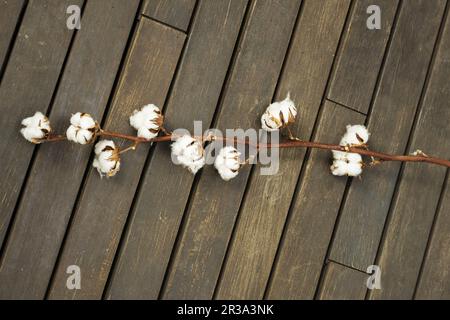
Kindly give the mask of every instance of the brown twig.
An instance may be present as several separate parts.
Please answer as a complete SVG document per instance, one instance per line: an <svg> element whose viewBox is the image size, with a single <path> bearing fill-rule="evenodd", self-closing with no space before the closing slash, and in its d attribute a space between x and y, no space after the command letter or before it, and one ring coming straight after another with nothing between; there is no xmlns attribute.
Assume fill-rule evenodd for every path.
<svg viewBox="0 0 450 320"><path fill-rule="evenodd" d="M348 147L332 144L299 140L282 142L277 144L267 143L262 143L254 144L246 140L239 140L236 138L230 138L214 136L209 135L205 137L193 137L199 140L208 141L220 141L227 142L231 144L243 144L251 146L258 150L262 149L281 148L296 148L300 147L309 148L314 148L326 150L333 150L360 154L378 159L380 161L420 162L429 163L444 166L450 168L450 162L449 160L428 156L422 153L415 155L393 155L385 153L368 150L366 147ZM168 142L175 138L175 134L166 135L154 138L155 139L148 140L134 136L113 132L105 131L101 130L98 134L98 136L112 137L133 141L137 143ZM65 136L59 135L50 135L46 141L52 142L65 140Z"/></svg>

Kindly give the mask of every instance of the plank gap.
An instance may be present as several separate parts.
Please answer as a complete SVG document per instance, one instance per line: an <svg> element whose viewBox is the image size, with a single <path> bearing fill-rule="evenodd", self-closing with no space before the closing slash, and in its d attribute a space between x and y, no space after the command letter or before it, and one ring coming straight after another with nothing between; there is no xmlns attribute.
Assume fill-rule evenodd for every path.
<svg viewBox="0 0 450 320"><path fill-rule="evenodd" d="M334 103L339 106L347 109L354 112L358 113L362 115L367 116L367 114L363 112L350 107L346 105L333 100L329 98L325 99L327 100Z"/></svg>
<svg viewBox="0 0 450 320"><path fill-rule="evenodd" d="M0 67L0 85L1 85L5 71L15 44L23 19L25 15L26 9L28 5L29 0L25 0L25 1L21 9L14 31L7 49L6 52L4 59Z"/></svg>
<svg viewBox="0 0 450 320"><path fill-rule="evenodd" d="M431 76L433 72L433 67L435 64L436 56L439 50L445 25L447 19L449 7L449 2L447 2L442 19L433 49L427 72L414 117L413 122L404 152L406 155L410 150L417 127L420 114L424 106L424 100L428 89ZM382 235L379 242L374 264L378 264L382 254L384 244L386 240L387 231L391 221L394 209L394 206L399 196L399 189L404 176L406 163L401 163L400 171L395 186L393 195L391 199L389 208L383 228ZM370 297L371 290L367 290L366 299ZM445 183L442 188L445 189Z"/></svg>

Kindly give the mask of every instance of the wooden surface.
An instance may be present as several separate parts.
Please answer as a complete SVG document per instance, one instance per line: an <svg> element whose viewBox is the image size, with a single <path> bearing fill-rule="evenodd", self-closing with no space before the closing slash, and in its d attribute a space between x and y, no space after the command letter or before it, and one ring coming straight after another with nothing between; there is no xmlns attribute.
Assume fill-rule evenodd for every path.
<svg viewBox="0 0 450 320"><path fill-rule="evenodd" d="M247 165L233 181L223 182L212 167L206 167L194 177L184 169L171 163L168 143L141 147L123 156L121 170L115 178L101 179L91 165L93 145L80 146L65 142L33 146L19 135L20 120L38 110L48 114L55 130L63 133L71 114L79 111L91 113L106 129L135 134L127 120L133 110L151 102L164 109L167 129L185 128L192 131L194 119L202 122L203 129L260 128L259 117L271 101L283 99L289 91L299 111L293 132L302 139L337 143L347 124L367 124L371 132L370 149L405 154L419 149L439 157L450 158L450 20L447 0L169 0L73 0L0 0L0 107L4 115L0 119L0 156L2 175L0 187L0 299L450 299L450 189L449 170L431 165L390 163L366 169L360 179L337 178L329 174L330 153L318 150L282 149L276 175L261 175L262 164ZM66 6L74 4L82 9L81 30L68 30ZM379 5L382 13L381 30L367 30L368 5ZM375 264L381 267L381 289L367 290L367 267ZM81 290L71 290L65 286L71 264L81 267ZM116 140L122 148L128 143Z"/></svg>
<svg viewBox="0 0 450 320"><path fill-rule="evenodd" d="M160 22L168 25L174 28L180 29L182 31L187 31L196 2L196 0L144 0L144 5L143 14ZM225 12L227 12L225 8Z"/></svg>
<svg viewBox="0 0 450 320"><path fill-rule="evenodd" d="M262 299L288 211L305 154L305 149L285 149L280 152L280 165L277 175L260 175L261 166L256 165L250 179L246 196L241 205L240 214L228 252L228 258L223 266L222 279L218 286L217 298L222 299L240 298L255 299ZM289 91L293 99L302 102L300 116L302 123L296 127L296 136L306 140L310 139L332 63L349 5L348 1L306 1L303 6L304 17L299 22L289 55L285 67L285 72L280 80L277 98L283 99ZM311 74L321 75L311 80Z"/></svg>
<svg viewBox="0 0 450 320"><path fill-rule="evenodd" d="M0 2L0 70L2 70L6 63L7 56L12 47L14 43L12 40L17 27L19 25L21 18L21 13L23 12L25 0L4 0Z"/></svg>

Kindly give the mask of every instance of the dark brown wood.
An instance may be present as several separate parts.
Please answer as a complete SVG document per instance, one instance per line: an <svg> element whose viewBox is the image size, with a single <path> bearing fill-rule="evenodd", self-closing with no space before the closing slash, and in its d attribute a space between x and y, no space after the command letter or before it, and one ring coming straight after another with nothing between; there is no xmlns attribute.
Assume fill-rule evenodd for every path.
<svg viewBox="0 0 450 320"><path fill-rule="evenodd" d="M378 75L380 69L396 11L398 6L398 1L394 0L356 0L351 19L352 22L345 31L345 37L342 48L342 51L336 63L336 71L332 79L328 97L332 100L339 103L361 112L367 114ZM370 14L367 14L367 8L371 5L377 5L381 8L382 20L381 30L369 30L365 24Z"/></svg>
<svg viewBox="0 0 450 320"><path fill-rule="evenodd" d="M149 17L181 30L186 31L188 28L191 18L196 2L196 0L145 0L146 2L143 12L143 14Z"/></svg>
<svg viewBox="0 0 450 320"><path fill-rule="evenodd" d="M331 176L329 167L331 160L330 153L319 150L313 150L310 155L304 171L303 177L298 188L299 191L292 205L291 216L286 227L285 236L279 247L279 257L275 264L271 282L267 294L267 299L313 299L320 276L335 222L346 184L347 178ZM364 122L365 118L363 115L328 101L324 106L315 140L325 140L338 142L345 130L346 125L352 123L356 124Z"/></svg>
<svg viewBox="0 0 450 320"><path fill-rule="evenodd" d="M2 138L0 142L1 166L2 182L0 188L0 245L3 241L22 185L25 178L28 166L33 153L34 146L25 140L19 133L21 119L33 115L37 108L45 113L51 100L73 33L66 26L67 15L65 13L68 5L82 5L83 1L79 0L73 1L45 0L39 1L33 0L29 3L4 75L0 89L0 108L5 116L0 117L0 123Z"/></svg>
<svg viewBox="0 0 450 320"><path fill-rule="evenodd" d="M48 297L54 299L97 299L101 298L111 265L120 237L149 149L142 145L136 151L123 156L121 168L125 173L117 175L114 179L101 179L95 169L91 168L74 214L55 274ZM142 17L136 37L120 81L112 107L108 114L104 129L124 132L132 134L136 132L129 126L129 117L133 110L149 103L154 103L163 106L183 45L185 37L183 33ZM67 290L66 285L66 268L71 265L78 265L82 273L82 290Z"/></svg>
<svg viewBox="0 0 450 320"><path fill-rule="evenodd" d="M369 143L372 149L392 153L404 153L413 121L415 112L418 105L445 7L445 1L412 0L403 2L397 27L394 33L391 45L368 125L369 131L373 134ZM365 271L374 262L385 221L393 194L401 163L385 163L381 166L365 171L362 177L362 183L354 181L349 190L337 228L330 255L331 260ZM427 23L415 23L418 21L427 21Z"/></svg>
<svg viewBox="0 0 450 320"><path fill-rule="evenodd" d="M419 280L415 299L450 299L450 275L448 266L450 262L450 180L448 177L441 204L439 209L437 218L435 222L435 227L430 242L428 250L426 254L421 277Z"/></svg>
<svg viewBox="0 0 450 320"><path fill-rule="evenodd" d="M226 183L219 177L213 167L205 167L202 173L187 214L186 220L168 277L166 288L162 297L167 299L180 298L212 298L217 279L219 275L222 263L249 173L248 167L242 170L237 178ZM300 5L300 1L257 1L252 3L249 18L221 107L216 127L220 129L260 127L259 117L272 99L277 82ZM267 24L268 19L271 23Z"/></svg>
<svg viewBox="0 0 450 320"><path fill-rule="evenodd" d="M0 298L33 299L133 299L178 298L319 299L450 299L449 247L450 203L449 160L450 36L449 0L196 0L72 0L0 0L0 136L0 163L3 169L0 185ZM202 122L203 129L260 128L260 116L271 101L283 99L289 90L300 112L292 130L302 141L282 141L280 168L275 176L261 176L262 165L244 167L237 178L227 183L221 180L213 166L206 167L196 178L170 160L170 136L161 137L153 144L140 144L137 151L123 154L121 171L114 178L101 180L91 163L93 145L79 146L58 138L66 129L71 112L87 111L104 124L108 137L125 149L137 137L128 120L130 113L148 102L163 106L167 129L185 128L192 131L194 119ZM366 168L360 180L330 175L331 149L335 147L347 124L365 122L372 133L369 150L357 149L367 157L375 149L387 162L373 168ZM20 120L38 110L49 113L55 142L34 147L19 136ZM74 4L84 7L80 31L66 29L67 6ZM375 263L381 266L381 290L366 291L367 267ZM375 4L381 6L382 30L367 30L367 6ZM81 266L81 290L67 290L67 266ZM432 157L389 157L408 153L421 149ZM444 165L398 162L411 159ZM269 146L263 140L261 153Z"/></svg>
<svg viewBox="0 0 450 320"><path fill-rule="evenodd" d="M278 172L274 175L260 175L261 165L256 165L250 180L245 200L241 207L240 215L228 253L228 257L223 268L222 277L217 289L217 299L262 299L275 255L306 151L304 148L280 150ZM278 99L284 99L288 91L290 91L292 99L297 102L299 111L297 125L294 130L296 136L309 141L324 92L342 30L349 7L350 1L332 0L306 0L303 6L302 15L297 26L283 74L279 82ZM347 123L343 123L341 128L335 128L341 132ZM311 74L317 75L312 79Z"/></svg>
<svg viewBox="0 0 450 320"><path fill-rule="evenodd" d="M371 299L412 299L416 283L434 218L447 170L443 167L413 164L406 164L404 169L393 204L387 229L381 248L381 253L376 261L382 271L382 290L371 291ZM450 144L448 143L450 135L450 128L448 120L450 119L450 108L445 106L450 100L450 84L447 80L450 73L450 19L447 19L440 46L436 56L431 76L415 131L414 131L409 152L413 152L418 149L435 154L446 159L450 158Z"/></svg>
<svg viewBox="0 0 450 320"><path fill-rule="evenodd" d="M352 269L330 261L326 266L325 275L322 282L318 299L323 300L364 300L367 288L366 284L369 275L357 270Z"/></svg>
<svg viewBox="0 0 450 320"><path fill-rule="evenodd" d="M148 168L144 174L141 190L137 195L134 208L114 270L106 297L112 299L157 299L167 266L194 177L187 170L172 163L167 144L158 144ZM227 0L229 1L203 1L199 3L198 11L192 27L173 90L165 111L166 125L170 128L184 128L192 130L194 120L203 122L205 128L211 123L216 105L217 105L248 1ZM176 196L170 196L171 191L176 189Z"/></svg>
<svg viewBox="0 0 450 320"><path fill-rule="evenodd" d="M21 11L24 6L24 0L4 0L0 2L0 71L1 71L9 48L13 39L14 32L19 21Z"/></svg>
<svg viewBox="0 0 450 320"><path fill-rule="evenodd" d="M5 250L0 268L0 298L10 298L43 299L75 201L92 148L68 143L44 144L38 152L25 188L24 195L18 208L14 224ZM81 111L86 112L100 120L106 107L131 28L140 2L136 0L125 2L118 0L96 0L87 4L83 14L83 23L74 43L55 99L50 118L56 131L63 132L67 129L71 114Z"/></svg>

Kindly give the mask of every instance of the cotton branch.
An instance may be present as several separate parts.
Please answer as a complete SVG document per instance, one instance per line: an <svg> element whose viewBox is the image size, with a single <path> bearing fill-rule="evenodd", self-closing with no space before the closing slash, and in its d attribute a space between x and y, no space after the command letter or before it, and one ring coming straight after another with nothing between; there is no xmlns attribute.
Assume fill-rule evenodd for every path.
<svg viewBox="0 0 450 320"><path fill-rule="evenodd" d="M221 141L235 145L246 145L251 146L258 150L263 149L268 149L277 148L281 149L286 148L307 148L339 151L351 153L356 153L365 156L372 157L381 161L420 162L434 164L450 168L450 161L443 159L425 155L419 152L417 155L395 155L374 151L361 147L351 147L325 143L300 140L291 140L274 144L270 143L259 143L255 144L248 141L240 140L236 138L229 138L209 135L207 136L193 137L196 139L202 141ZM101 130L97 135L100 136L124 139L137 143L171 142L180 136L173 134L166 135L147 140L136 136ZM46 142L53 142L66 140L65 135L50 135L46 140Z"/></svg>
<svg viewBox="0 0 450 320"><path fill-rule="evenodd" d="M121 149L111 140L103 139L97 142L95 148L95 157L93 164L101 176L113 177L121 168L121 155L129 151L133 151L142 143L171 142L171 154L174 164L181 165L195 175L207 162L204 142L220 141L227 146L220 150L214 160L214 166L223 180L227 181L236 177L241 167L249 163L249 159L241 159L241 155L235 146L242 145L252 146L255 150L268 149L297 148L313 148L331 151L333 160L330 170L333 175L340 176L359 177L362 173L364 168L373 166L387 161L416 162L421 162L450 167L450 161L429 156L419 150L410 155L395 155L369 150L368 145L370 134L367 128L363 125L347 125L345 133L338 144L304 141L294 136L289 127L295 122L298 113L294 103L288 95L284 100L270 104L260 119L262 129L267 132L279 132L286 129L290 140L279 143L259 143L248 140L241 140L237 137L229 138L212 135L192 136L188 133L182 135L169 132L164 126L164 117L161 111L156 105L150 104L134 111L129 118L129 123L136 131L136 135L131 135L103 130L95 119L89 113L77 112L70 117L70 125L64 135L54 134L47 117L40 112L36 112L33 116L22 120L23 127L20 131L24 138L34 144L67 140L80 145L87 145L95 142L97 138L113 138L127 140L132 143L127 147ZM367 156L371 158L371 163L365 163L362 156Z"/></svg>

